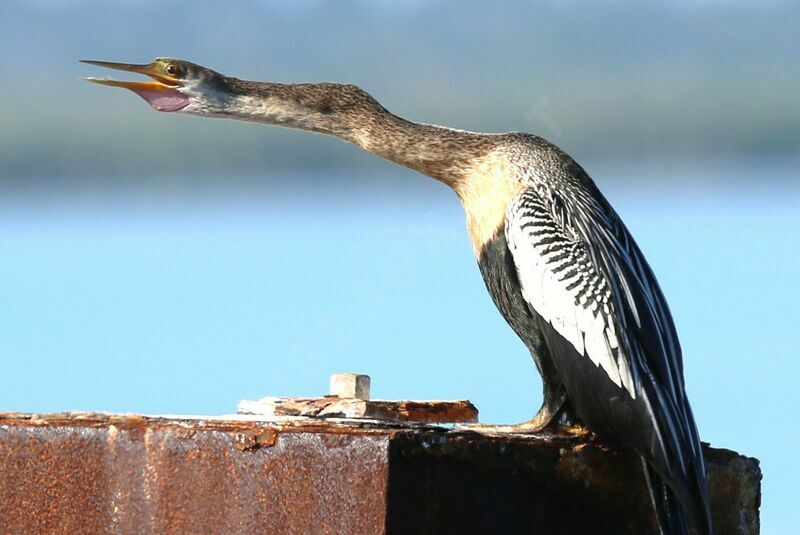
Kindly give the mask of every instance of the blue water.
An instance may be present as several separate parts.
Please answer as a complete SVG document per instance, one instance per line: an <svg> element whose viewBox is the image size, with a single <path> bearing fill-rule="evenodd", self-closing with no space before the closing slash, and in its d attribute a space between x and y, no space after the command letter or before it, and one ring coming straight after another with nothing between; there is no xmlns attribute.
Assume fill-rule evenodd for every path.
<svg viewBox="0 0 800 535"><path fill-rule="evenodd" d="M372 375L374 398L471 399L480 408L482 421L513 422L529 418L538 407L540 384L529 356L494 309L476 269L457 200L442 187L399 170L368 183L368 176L335 186L324 176L268 180L248 191L152 197L145 191L68 196L18 196L0 201L0 355L3 366L0 409L43 412L75 409L154 413L231 413L239 400L271 395L319 395L326 392L329 373L355 370ZM703 439L762 459L764 474L763 533L789 533L793 528L800 470L790 454L800 439L797 424L799 361L800 188L793 167L762 168L754 164L682 170L679 177L656 166L597 166L593 173L634 234L658 275L673 311L684 349L688 388Z"/></svg>

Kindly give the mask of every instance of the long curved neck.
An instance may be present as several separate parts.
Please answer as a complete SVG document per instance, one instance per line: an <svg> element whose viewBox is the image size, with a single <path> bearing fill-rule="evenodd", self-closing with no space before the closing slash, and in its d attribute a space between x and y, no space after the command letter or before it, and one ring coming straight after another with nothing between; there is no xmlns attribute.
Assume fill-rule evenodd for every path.
<svg viewBox="0 0 800 535"><path fill-rule="evenodd" d="M353 143L374 154L442 181L455 189L476 160L488 153L494 147L493 136L410 122L394 115L381 106L374 98L356 86L327 83L311 84L287 84L252 82L227 78L228 95L219 106L200 114L211 115L307 130L336 136Z"/></svg>

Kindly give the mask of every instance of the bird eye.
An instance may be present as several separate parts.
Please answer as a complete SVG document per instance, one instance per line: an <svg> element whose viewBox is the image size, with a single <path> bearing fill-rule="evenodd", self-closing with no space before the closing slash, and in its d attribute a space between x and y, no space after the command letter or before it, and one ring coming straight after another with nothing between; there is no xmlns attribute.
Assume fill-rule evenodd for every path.
<svg viewBox="0 0 800 535"><path fill-rule="evenodd" d="M177 75L178 71L178 69L175 65L171 64L169 64L165 67L165 71L168 75L173 76Z"/></svg>

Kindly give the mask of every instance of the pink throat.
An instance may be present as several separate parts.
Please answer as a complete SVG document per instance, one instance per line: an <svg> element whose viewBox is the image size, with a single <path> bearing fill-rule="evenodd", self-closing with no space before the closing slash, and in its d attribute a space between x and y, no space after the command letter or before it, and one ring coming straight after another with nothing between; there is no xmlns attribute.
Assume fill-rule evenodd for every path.
<svg viewBox="0 0 800 535"><path fill-rule="evenodd" d="M176 90L157 91L137 90L132 90L142 98L155 110L163 112L172 112L180 110L187 106L190 102L188 97Z"/></svg>

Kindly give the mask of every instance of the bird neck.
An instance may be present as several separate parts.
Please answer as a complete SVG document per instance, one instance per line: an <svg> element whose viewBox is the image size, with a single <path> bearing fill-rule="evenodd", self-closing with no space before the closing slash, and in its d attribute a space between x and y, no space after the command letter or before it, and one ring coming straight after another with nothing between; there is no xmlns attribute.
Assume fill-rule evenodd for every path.
<svg viewBox="0 0 800 535"><path fill-rule="evenodd" d="M457 190L475 161L489 152L494 145L493 136L410 122L389 112L367 93L356 86L327 83L311 84L284 84L242 81L237 79L227 79L230 97L225 99L223 104L213 111L205 114L306 130L332 135L351 142L376 155L434 178Z"/></svg>

